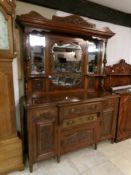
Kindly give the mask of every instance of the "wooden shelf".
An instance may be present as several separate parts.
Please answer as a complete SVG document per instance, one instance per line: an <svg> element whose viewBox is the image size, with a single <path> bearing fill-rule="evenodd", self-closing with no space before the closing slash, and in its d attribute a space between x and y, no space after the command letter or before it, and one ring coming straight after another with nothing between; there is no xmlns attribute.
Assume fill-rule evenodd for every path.
<svg viewBox="0 0 131 175"><path fill-rule="evenodd" d="M104 74L87 74L87 76L92 77L106 77L106 75Z"/></svg>
<svg viewBox="0 0 131 175"><path fill-rule="evenodd" d="M30 78L45 78L48 77L44 74L31 74L27 77Z"/></svg>
<svg viewBox="0 0 131 175"><path fill-rule="evenodd" d="M107 74L107 76L131 76L131 74Z"/></svg>

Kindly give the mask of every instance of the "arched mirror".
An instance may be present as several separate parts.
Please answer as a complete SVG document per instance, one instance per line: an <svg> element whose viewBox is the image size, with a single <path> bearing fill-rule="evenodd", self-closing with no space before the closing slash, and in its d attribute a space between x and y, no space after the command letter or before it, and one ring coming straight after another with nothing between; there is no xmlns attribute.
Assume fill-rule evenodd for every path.
<svg viewBox="0 0 131 175"><path fill-rule="evenodd" d="M54 61L54 65L53 72L81 72L81 62L82 54L82 50L80 46L80 45L72 43L61 44L55 43L52 49L52 52Z"/></svg>
<svg viewBox="0 0 131 175"><path fill-rule="evenodd" d="M77 43L70 42L68 43L55 43L52 48L53 62L53 76L52 80L53 84L63 86L73 86L77 85L81 83L82 63L82 50L81 46Z"/></svg>

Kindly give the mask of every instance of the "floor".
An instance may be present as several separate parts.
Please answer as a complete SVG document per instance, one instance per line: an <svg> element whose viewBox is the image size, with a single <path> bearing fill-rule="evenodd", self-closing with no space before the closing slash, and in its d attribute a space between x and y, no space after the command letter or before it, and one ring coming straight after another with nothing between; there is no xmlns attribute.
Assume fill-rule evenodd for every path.
<svg viewBox="0 0 131 175"><path fill-rule="evenodd" d="M61 162L58 164L55 159L52 159L34 164L34 170L32 174L33 175L131 175L131 139L130 139L117 143L112 144L108 141L104 142L98 144L98 149L94 151L93 147L90 147L76 151L66 154L61 157ZM29 170L27 164L26 167L24 171L11 173L8 175L30 175Z"/></svg>

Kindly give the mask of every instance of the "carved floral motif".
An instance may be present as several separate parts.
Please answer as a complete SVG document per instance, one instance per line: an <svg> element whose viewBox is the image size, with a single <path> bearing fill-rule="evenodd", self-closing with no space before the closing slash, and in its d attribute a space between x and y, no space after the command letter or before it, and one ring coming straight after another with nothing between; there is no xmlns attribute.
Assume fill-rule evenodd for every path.
<svg viewBox="0 0 131 175"><path fill-rule="evenodd" d="M71 24L75 25L73 24L77 25L86 26L86 27L95 28L96 26L97 25L88 22L79 16L75 15L69 15L71 16L63 17L53 16L52 19L53 21L65 23Z"/></svg>
<svg viewBox="0 0 131 175"><path fill-rule="evenodd" d="M112 66L106 66L105 69L105 73L108 74L131 74L131 65L127 64L124 59L121 59L119 63L115 64Z"/></svg>

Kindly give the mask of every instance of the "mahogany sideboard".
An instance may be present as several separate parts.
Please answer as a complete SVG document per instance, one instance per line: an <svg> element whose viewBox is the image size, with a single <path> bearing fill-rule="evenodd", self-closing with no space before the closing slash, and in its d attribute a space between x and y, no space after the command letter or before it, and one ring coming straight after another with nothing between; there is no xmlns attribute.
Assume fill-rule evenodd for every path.
<svg viewBox="0 0 131 175"><path fill-rule="evenodd" d="M79 16L73 15L65 17L61 17L53 16L52 20L47 19L34 11L17 17L17 21L22 27L24 48L23 52L24 86L25 93L24 100L24 114L22 127L24 131L25 139L24 143L27 143L27 149L29 160L30 171L33 172L33 163L45 159L52 157L57 157L57 161L60 162L60 156L65 153L74 150L85 147L89 145L94 145L97 149L97 143L102 140L107 139L111 139L113 143L115 136L116 126L119 98L119 96L105 91L104 84L105 75L104 70L106 63L106 54L107 42L114 34L110 29L106 27L100 30L97 29L94 24L88 22Z"/></svg>

